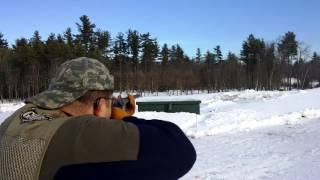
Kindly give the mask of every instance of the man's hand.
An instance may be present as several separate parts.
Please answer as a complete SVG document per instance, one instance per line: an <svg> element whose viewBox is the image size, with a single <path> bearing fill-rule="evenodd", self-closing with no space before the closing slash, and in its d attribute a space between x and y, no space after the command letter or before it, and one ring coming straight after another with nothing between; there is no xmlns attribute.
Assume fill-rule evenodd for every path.
<svg viewBox="0 0 320 180"><path fill-rule="evenodd" d="M113 119L117 119L121 120L126 117L131 116L134 114L135 110L135 100L133 96L132 95L128 95L128 100L130 101L126 104L124 109L122 109L118 107L112 107L111 118Z"/></svg>

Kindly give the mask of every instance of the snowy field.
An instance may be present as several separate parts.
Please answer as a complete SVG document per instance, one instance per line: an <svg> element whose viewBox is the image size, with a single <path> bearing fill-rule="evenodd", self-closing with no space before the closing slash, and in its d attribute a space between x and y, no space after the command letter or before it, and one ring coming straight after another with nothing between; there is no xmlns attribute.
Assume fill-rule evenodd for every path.
<svg viewBox="0 0 320 180"><path fill-rule="evenodd" d="M136 116L148 119L161 119L170 121L179 125L190 138L196 149L197 153L197 160L194 166L188 174L181 179L184 180L222 180L273 179L283 179L287 180L298 179L319 179L320 175L320 88L317 89L296 91L255 91L251 90L206 94L207 93L189 95L171 96L163 95L138 98L137 101L186 100L194 99L202 101L200 109L201 114L183 113L143 112L136 112ZM24 104L20 102L14 103L5 103L0 105L0 123L15 110Z"/></svg>

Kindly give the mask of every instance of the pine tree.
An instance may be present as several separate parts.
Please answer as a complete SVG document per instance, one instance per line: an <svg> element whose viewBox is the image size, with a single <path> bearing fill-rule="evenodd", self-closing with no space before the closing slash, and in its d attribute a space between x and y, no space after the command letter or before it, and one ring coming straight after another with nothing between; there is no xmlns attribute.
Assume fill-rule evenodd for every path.
<svg viewBox="0 0 320 180"><path fill-rule="evenodd" d="M25 38L21 38L16 40L14 46L13 44L13 48L14 58L9 62L9 67L11 71L15 72L14 74L10 74L10 79L15 79L16 83L20 83L21 85L25 84L24 88L28 97L32 96L32 95L36 94L36 86L38 86L39 85L35 85L38 77L35 77L34 68L36 62L34 60L33 50L31 46L31 43ZM15 82L10 81L8 85L8 98L14 98L13 93L14 86Z"/></svg>
<svg viewBox="0 0 320 180"><path fill-rule="evenodd" d="M313 52L312 61L316 62L320 60L320 58L318 54L316 53L318 52Z"/></svg>
<svg viewBox="0 0 320 180"><path fill-rule="evenodd" d="M177 61L176 58L176 46L174 45L172 45L169 51L169 60L171 64L172 62L172 64L176 62Z"/></svg>
<svg viewBox="0 0 320 180"><path fill-rule="evenodd" d="M111 36L109 32L107 31L103 31L99 29L98 29L96 33L96 39L97 37L96 44L97 48L100 52L103 57L108 58L109 52L110 54L110 48L109 50L111 43Z"/></svg>
<svg viewBox="0 0 320 180"><path fill-rule="evenodd" d="M216 60L216 61L221 62L222 60L222 53L219 45L218 45L214 48L214 52Z"/></svg>
<svg viewBox="0 0 320 180"><path fill-rule="evenodd" d="M148 72L158 56L159 52L159 47L156 39L151 39L150 34L151 33L146 33L141 35L142 45L142 55L141 62L144 68L144 72Z"/></svg>
<svg viewBox="0 0 320 180"><path fill-rule="evenodd" d="M129 54L131 55L132 62L136 70L138 68L139 58L140 45L140 41L139 32L137 30L133 30L129 29L127 33L127 42L129 50Z"/></svg>
<svg viewBox="0 0 320 180"><path fill-rule="evenodd" d="M70 27L68 27L63 34L63 40L65 41L64 46L65 52L66 54L64 55L65 59L69 59L77 57L76 52L75 45L74 34L73 36L72 31Z"/></svg>
<svg viewBox="0 0 320 180"><path fill-rule="evenodd" d="M0 35L0 83L0 99L2 103L5 95L5 92L7 87L8 79L8 74L9 69L8 68L8 64L10 52L11 50L8 49L8 45L7 40L3 38L3 34L1 32Z"/></svg>
<svg viewBox="0 0 320 180"><path fill-rule="evenodd" d="M127 49L127 44L123 33L120 32L116 37L114 42L113 51L114 55L115 55L114 59L115 61L115 65L116 67L119 71L119 79L118 84L119 82L119 89L121 93L122 91L123 71L123 67L126 59L127 57L128 50Z"/></svg>
<svg viewBox="0 0 320 180"><path fill-rule="evenodd" d="M59 53L60 49L59 46L58 41L54 33L51 33L46 41L46 48L45 53L48 59L53 59L59 57Z"/></svg>
<svg viewBox="0 0 320 180"><path fill-rule="evenodd" d="M232 52L228 52L227 57L227 61L233 62L237 62L238 61L238 57L233 53Z"/></svg>
<svg viewBox="0 0 320 180"><path fill-rule="evenodd" d="M162 66L165 67L168 65L169 59L169 50L167 44L165 43L162 48L161 52L161 56Z"/></svg>
<svg viewBox="0 0 320 180"><path fill-rule="evenodd" d="M47 88L47 83L48 85L50 77L49 79L50 64L46 58L45 57L45 45L43 41L42 42L41 37L38 31L35 31L33 36L30 40L31 50L32 48L32 53L31 58L33 63L31 67L33 82L34 83L33 88L34 88L33 93L37 94L38 93L43 90Z"/></svg>
<svg viewBox="0 0 320 180"><path fill-rule="evenodd" d="M123 33L120 32L116 37L114 43L113 51L116 57L117 56L126 56L128 52L127 48L127 44Z"/></svg>
<svg viewBox="0 0 320 180"><path fill-rule="evenodd" d="M296 37L294 33L289 31L284 35L278 44L278 51L281 55L283 59L288 61L289 65L290 64L293 56L297 55L298 43L295 38Z"/></svg>
<svg viewBox="0 0 320 180"><path fill-rule="evenodd" d="M44 54L44 44L41 39L41 37L38 31L35 31L33 36L30 40L30 43L34 53L33 53L35 61L41 61L42 58Z"/></svg>
<svg viewBox="0 0 320 180"><path fill-rule="evenodd" d="M46 55L48 60L52 62L52 61L56 61L59 60L58 62L54 62L53 65L54 66L58 66L60 62L64 59L68 59L68 53L67 46L65 43L64 39L61 34L58 34L56 37L54 33L51 33L46 41L45 46L46 46L45 55Z"/></svg>
<svg viewBox="0 0 320 180"><path fill-rule="evenodd" d="M177 63L176 61L177 64L181 64L185 62L185 55L183 49L179 46L181 45L177 44L176 49L176 59Z"/></svg>
<svg viewBox="0 0 320 180"><path fill-rule="evenodd" d="M213 66L215 63L215 55L209 51L207 51L205 55L205 61L206 67L204 67L203 72L201 72L206 74L202 77L205 79L204 83L205 81L205 86L208 90L209 92L209 89L213 89L213 83L214 79L213 70L214 66Z"/></svg>
<svg viewBox="0 0 320 180"><path fill-rule="evenodd" d="M89 17L85 15L84 15L79 18L81 22L80 24L78 23L76 23L78 30L80 34L78 35L76 35L76 39L85 50L88 53L90 49L91 49L94 47L95 41L94 43L95 38L95 34L94 29L96 26L95 24L91 23Z"/></svg>
<svg viewBox="0 0 320 180"><path fill-rule="evenodd" d="M241 64L237 62L240 60L238 58L235 53L229 52L228 53L226 59L223 64L223 69L221 72L222 77L222 81L226 87L227 88L229 88L236 89L241 87L241 78L242 80L241 71L242 73Z"/></svg>
<svg viewBox="0 0 320 180"><path fill-rule="evenodd" d="M200 63L201 59L201 53L200 48L197 48L196 59L196 63Z"/></svg>
<svg viewBox="0 0 320 180"><path fill-rule="evenodd" d="M3 35L0 31L0 48L1 48L7 49L8 48L8 44L7 40L3 38Z"/></svg>
<svg viewBox="0 0 320 180"><path fill-rule="evenodd" d="M207 51L205 57L205 62L207 65L207 67L208 69L212 67L215 63L215 55L209 51Z"/></svg>
<svg viewBox="0 0 320 180"><path fill-rule="evenodd" d="M58 33L57 38L54 33L51 33L45 43L45 55L48 68L48 73L49 77L52 77L57 67L65 60L69 58L67 50L67 46L65 43L63 38L61 34L59 34Z"/></svg>
<svg viewBox="0 0 320 180"><path fill-rule="evenodd" d="M68 27L64 33L63 35L65 40L68 47L72 49L74 48L74 41L72 31L70 27Z"/></svg>
<svg viewBox="0 0 320 180"><path fill-rule="evenodd" d="M58 43L64 43L64 40L62 35L61 34L57 34L57 39Z"/></svg>
<svg viewBox="0 0 320 180"><path fill-rule="evenodd" d="M277 60L275 54L275 43L270 43L272 44L268 44L265 49L265 54L263 60L263 65L266 72L267 81L265 85L265 88L270 89L270 90L273 89L273 85L272 85L274 80L275 70L277 64Z"/></svg>
<svg viewBox="0 0 320 180"><path fill-rule="evenodd" d="M286 63L287 66L286 71L287 81L287 85L289 85L289 89L291 89L291 85L292 67L292 61L293 57L297 55L298 43L295 38L296 38L295 34L294 33L289 31L284 35L278 44L278 51L281 57L281 60Z"/></svg>
<svg viewBox="0 0 320 180"><path fill-rule="evenodd" d="M260 62L264 54L265 49L265 45L264 41L259 39L255 38L253 34L250 34L246 41L243 42L242 46L241 55L241 59L246 65L247 81L249 89L250 88L257 88L257 82L255 87L254 85L256 79L257 81L257 70L259 67Z"/></svg>

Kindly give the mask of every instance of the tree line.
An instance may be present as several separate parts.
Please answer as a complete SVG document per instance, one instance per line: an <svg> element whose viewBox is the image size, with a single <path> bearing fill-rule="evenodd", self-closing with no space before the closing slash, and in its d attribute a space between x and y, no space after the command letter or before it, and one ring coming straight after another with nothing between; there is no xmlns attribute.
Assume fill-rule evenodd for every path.
<svg viewBox="0 0 320 180"><path fill-rule="evenodd" d="M78 32L74 33L70 27L60 34L52 33L44 40L38 31L34 32L33 36L29 39L23 37L16 39L15 43L10 46L2 33L0 33L0 99L23 99L34 95L46 89L58 66L65 61L74 58L84 56L98 59L110 69L115 78L115 90L120 92L134 90L139 92L148 91L152 92L178 90L189 92L193 90L205 90L209 92L234 89L245 89L268 90L297 88L301 89L312 87L312 82L316 81L320 82L320 57L315 51L311 56L310 47L296 39L294 32L287 32L277 40L272 42L267 42L250 34L247 39L243 41L240 57L230 51L224 58L219 45L203 53L197 47L195 57L189 58L179 44L170 46L166 44L160 45L157 39L151 36L149 32L143 33L130 29L124 33L120 32L112 38L110 32L96 27L90 20L88 16L82 15L76 25Z"/></svg>

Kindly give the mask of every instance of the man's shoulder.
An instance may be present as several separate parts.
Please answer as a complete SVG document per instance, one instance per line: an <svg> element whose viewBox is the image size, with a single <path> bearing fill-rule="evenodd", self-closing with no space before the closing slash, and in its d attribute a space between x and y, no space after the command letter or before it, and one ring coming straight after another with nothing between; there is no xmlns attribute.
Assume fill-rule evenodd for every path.
<svg viewBox="0 0 320 180"><path fill-rule="evenodd" d="M17 110L10 116L6 119L18 119L23 123L42 121L47 120L45 121L49 121L60 118L67 118L68 116L63 112L58 109L45 109L38 107L35 105L31 103L28 103L26 104Z"/></svg>
<svg viewBox="0 0 320 180"><path fill-rule="evenodd" d="M9 117L5 120L2 126L4 127L4 133L10 136L18 136L32 138L40 138L44 139L51 134L63 124L65 119L66 120L70 118L65 114L59 110L49 110L40 108L32 104L27 104L16 111Z"/></svg>
<svg viewBox="0 0 320 180"><path fill-rule="evenodd" d="M136 125L130 122L128 122L120 120L112 119L100 118L93 115L81 115L83 116L72 117L65 122L63 126L65 127L72 128L82 128L98 130L101 129L107 130L106 129L112 130L126 128L124 129L130 128L137 129Z"/></svg>

